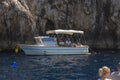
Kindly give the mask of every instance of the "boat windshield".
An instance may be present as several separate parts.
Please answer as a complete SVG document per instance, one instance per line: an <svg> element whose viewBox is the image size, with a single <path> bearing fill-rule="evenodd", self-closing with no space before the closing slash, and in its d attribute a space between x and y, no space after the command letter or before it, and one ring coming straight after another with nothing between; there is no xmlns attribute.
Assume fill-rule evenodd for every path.
<svg viewBox="0 0 120 80"><path fill-rule="evenodd" d="M46 38L42 38L43 44L46 46L56 46L57 44L56 38L52 37L44 37Z"/></svg>

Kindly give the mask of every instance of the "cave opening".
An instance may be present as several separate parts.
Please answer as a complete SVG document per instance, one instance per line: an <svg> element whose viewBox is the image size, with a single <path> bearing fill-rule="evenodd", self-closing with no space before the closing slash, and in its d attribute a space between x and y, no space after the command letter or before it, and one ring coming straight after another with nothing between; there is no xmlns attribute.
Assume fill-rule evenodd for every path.
<svg viewBox="0 0 120 80"><path fill-rule="evenodd" d="M45 27L45 31L50 30L54 30L55 29L55 25L53 21L48 19Z"/></svg>

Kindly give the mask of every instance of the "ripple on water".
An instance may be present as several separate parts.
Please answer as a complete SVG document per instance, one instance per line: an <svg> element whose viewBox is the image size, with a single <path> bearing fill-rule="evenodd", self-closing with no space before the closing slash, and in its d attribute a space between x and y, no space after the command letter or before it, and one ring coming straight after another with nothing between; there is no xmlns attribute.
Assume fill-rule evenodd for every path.
<svg viewBox="0 0 120 80"><path fill-rule="evenodd" d="M35 56L17 55L4 55L0 54L0 80L96 80L98 77L98 69L101 67L105 65L110 67L112 71L116 70L116 65L120 60L120 55L118 54L109 54L105 52L106 53L91 55L60 55L42 56ZM16 68L14 68L10 67L10 63L14 61L18 62Z"/></svg>

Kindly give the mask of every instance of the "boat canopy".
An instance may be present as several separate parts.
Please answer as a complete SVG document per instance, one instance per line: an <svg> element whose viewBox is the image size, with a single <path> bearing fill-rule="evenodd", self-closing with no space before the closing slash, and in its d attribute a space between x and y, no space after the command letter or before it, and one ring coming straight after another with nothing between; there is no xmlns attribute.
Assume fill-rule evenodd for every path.
<svg viewBox="0 0 120 80"><path fill-rule="evenodd" d="M60 29L56 30L52 30L46 31L46 34L67 34L72 35L76 33L80 34L84 34L84 31L72 30L65 30Z"/></svg>

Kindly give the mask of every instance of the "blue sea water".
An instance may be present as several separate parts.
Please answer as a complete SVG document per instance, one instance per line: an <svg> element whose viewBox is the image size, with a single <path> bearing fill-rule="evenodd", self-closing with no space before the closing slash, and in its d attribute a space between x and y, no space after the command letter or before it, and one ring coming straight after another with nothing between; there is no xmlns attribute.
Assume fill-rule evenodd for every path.
<svg viewBox="0 0 120 80"><path fill-rule="evenodd" d="M103 66L107 66L110 67L111 71L115 71L116 69L116 65L119 61L120 63L120 53L112 52L106 52L102 51L104 52L97 52L97 54L87 55L59 55L41 56L28 56L21 54L16 55L14 54L4 54L0 53L0 80L97 80L98 77L99 79L98 73L98 69ZM14 66L13 64L14 62Z"/></svg>

